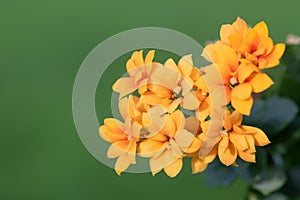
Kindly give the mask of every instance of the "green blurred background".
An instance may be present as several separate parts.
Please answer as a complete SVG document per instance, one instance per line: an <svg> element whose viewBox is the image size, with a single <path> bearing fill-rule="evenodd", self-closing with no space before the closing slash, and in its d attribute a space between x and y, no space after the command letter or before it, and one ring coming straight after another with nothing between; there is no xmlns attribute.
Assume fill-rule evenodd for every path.
<svg viewBox="0 0 300 200"><path fill-rule="evenodd" d="M109 37L122 31L136 27L153 26L170 28L186 34L203 44L207 40L217 39L220 24L233 22L237 16L242 16L250 25L264 19L269 26L271 35L276 42L283 42L288 33L300 34L298 1L218 1L214 0L206 1L146 1L138 0L130 1L54 0L50 1L38 0L0 0L0 84L1 98L0 103L1 123L0 154L1 158L0 169L0 199L137 199L234 199L243 199L247 189L247 185L240 180L227 187L211 188L205 185L202 175L192 175L188 162L178 177L169 180L162 172L153 178L150 174L124 174L119 178L113 171L96 160L90 155L82 144L75 129L72 116L72 88L76 73L87 54L99 43ZM105 72L109 77L106 82L106 87L103 91L109 92L110 86L121 71L122 63L128 57L124 57L114 64L114 68ZM98 97L104 93L97 92L97 108L104 112L99 113L99 119L109 116L109 95L103 99Z"/></svg>

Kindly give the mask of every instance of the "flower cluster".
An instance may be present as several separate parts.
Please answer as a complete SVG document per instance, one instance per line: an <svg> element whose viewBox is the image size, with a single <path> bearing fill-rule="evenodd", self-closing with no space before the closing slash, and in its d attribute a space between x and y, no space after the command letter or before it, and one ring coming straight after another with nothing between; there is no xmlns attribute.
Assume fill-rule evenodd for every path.
<svg viewBox="0 0 300 200"><path fill-rule="evenodd" d="M263 146L270 143L264 132L259 128L243 125L242 121L243 115L249 115L253 102L252 93L259 93L270 87L274 83L263 70L279 65L279 60L283 53L285 47L282 43L274 45L272 40L268 35L268 29L265 23L261 22L251 28L240 17L231 25L222 25L220 33L222 39L205 47L202 55L213 64L206 67L200 68L195 67L191 55L183 56L177 63L171 58L164 63L154 62L155 51L151 50L144 56L142 50L134 52L126 64L128 76L118 79L113 86L113 91L119 93L119 100L118 107L123 120L107 118L99 130L101 137L111 143L107 153L108 158L117 158L115 165L115 170L119 175L131 165L136 163L136 155L149 158L149 165L153 175L163 170L169 177L174 177L181 171L184 157L191 157L192 172L196 173L204 171L208 165L218 156L221 162L227 166L236 165L237 156L248 162L255 162L256 146ZM189 117L185 111L196 113Z"/></svg>

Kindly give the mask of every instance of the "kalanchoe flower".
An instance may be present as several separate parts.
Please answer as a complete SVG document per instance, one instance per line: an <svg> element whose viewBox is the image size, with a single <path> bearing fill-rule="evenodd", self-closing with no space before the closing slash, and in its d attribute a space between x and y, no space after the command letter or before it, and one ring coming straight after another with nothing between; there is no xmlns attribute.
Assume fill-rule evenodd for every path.
<svg viewBox="0 0 300 200"><path fill-rule="evenodd" d="M228 111L227 116L224 123L224 130L220 130L219 141L217 145L218 150L217 153L220 160L225 166L234 165L238 155L242 159L248 162L255 162L255 153L256 151L255 146L264 146L270 143L270 141L262 130L258 128L244 125L242 125L242 115L237 110L232 113ZM205 121L202 125L203 132L205 133L209 125L210 121Z"/></svg>
<svg viewBox="0 0 300 200"><path fill-rule="evenodd" d="M221 39L205 47L202 54L211 64L200 69L194 66L191 55L183 56L177 64L170 57L164 64L153 62L154 50L150 51L143 58L143 51L135 51L126 63L127 77L123 77L116 81L112 89L119 94L119 110L124 122L111 118L104 119L104 124L99 128L100 136L111 144L107 152L108 158L117 158L115 165L115 170L119 175L131 165L136 163L136 152L139 156L148 158L152 176L163 170L170 177L175 177L181 171L184 157L191 157L192 174L204 171L210 163L214 161L216 157L226 166L237 165L236 160L239 157L247 162L255 162L256 146L264 146L270 143L269 139L261 129L241 124L243 115L249 115L253 104L252 93L260 93L269 88L274 83L264 71L265 68L269 68L277 66L285 48L284 44L274 44L268 33L268 28L264 22L260 22L252 28L248 26L244 20L238 18L233 24L222 25L220 33Z"/></svg>
<svg viewBox="0 0 300 200"><path fill-rule="evenodd" d="M252 61L260 69L270 68L275 66L279 64L279 60L283 54L285 49L285 44L281 43L274 45L273 40L269 37L268 28L265 22L260 22L252 28L248 27L247 23L242 19L238 17L236 21L232 25L230 24L222 25L220 32L221 41L233 48L236 53L238 54L240 59L244 59Z"/></svg>
<svg viewBox="0 0 300 200"><path fill-rule="evenodd" d="M200 91L194 90L195 83L200 76L200 73L197 68L194 67L191 55L187 55L180 59L177 66L173 59L169 59L165 62L164 66L158 66L154 72L150 76L150 80L146 92L141 93L141 101L150 105L161 105L165 107L165 108L169 108L169 113L176 109L179 105L183 108L190 110L196 110L199 106L200 102L198 96Z"/></svg>
<svg viewBox="0 0 300 200"><path fill-rule="evenodd" d="M153 50L149 51L144 60L143 56L143 52L142 50L140 51L135 51L127 62L126 66L127 72L129 75L129 77L123 77L117 80L112 87L113 91L120 93L119 99L133 92L138 89L141 90L145 90L151 74L159 64L160 66L161 64L153 62L152 62L154 57L155 51Z"/></svg>
<svg viewBox="0 0 300 200"><path fill-rule="evenodd" d="M132 164L136 164L136 152L137 144L142 126L137 123L132 121L130 118L126 118L125 123L123 123L116 119L112 118L105 118L104 123L99 129L100 136L105 140L112 143L109 148L107 152L107 158L117 158L115 165L115 172L119 175L124 171Z"/></svg>
<svg viewBox="0 0 300 200"><path fill-rule="evenodd" d="M169 177L175 177L181 170L183 163L182 159L185 151L190 145L194 139L194 135L190 132L184 129L185 119L183 114L178 110L170 114L166 114L166 119L165 123L163 127L157 134L142 141L139 146L138 151L140 156L146 157L150 157L150 168L153 175L154 175L163 169Z"/></svg>
<svg viewBox="0 0 300 200"><path fill-rule="evenodd" d="M253 103L252 92L257 93L262 92L271 86L273 82L267 74L262 72L256 64L250 60L245 59L241 59L241 55L240 52L236 52L232 47L221 41L219 41L213 44L210 44L204 48L203 55L206 59L214 63L217 67L222 78L222 82L216 83L214 85L210 85L210 87L217 87L224 84L224 88L226 95L226 104L231 103L233 107L243 114L250 115L250 111L252 107Z"/></svg>

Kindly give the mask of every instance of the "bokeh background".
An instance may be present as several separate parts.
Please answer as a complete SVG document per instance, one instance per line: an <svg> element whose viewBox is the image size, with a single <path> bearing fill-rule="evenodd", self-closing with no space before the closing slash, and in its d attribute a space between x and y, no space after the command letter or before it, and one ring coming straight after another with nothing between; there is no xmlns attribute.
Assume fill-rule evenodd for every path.
<svg viewBox="0 0 300 200"><path fill-rule="evenodd" d="M132 199L227 199L243 199L247 189L246 185L241 179L226 187L212 188L206 185L202 175L192 175L188 162L176 179L170 179L162 173L154 177L150 174L124 174L119 178L113 170L100 163L91 156L82 144L75 129L72 116L72 88L76 73L87 54L99 43L109 37L122 31L138 27L152 26L170 28L188 35L203 44L208 40L216 40L221 24L233 22L238 15L243 18L250 24L254 24L261 20L265 20L269 26L271 35L276 42L284 42L288 33L300 34L299 17L299 2L290 0L286 1L265 1L255 0L243 2L234 0L220 1L213 0L207 1L160 1L156 0L150 1L134 0L126 1L88 0L84 1L70 0L0 0L0 121L0 157L0 199ZM108 78L99 84L106 88L98 91L96 99L99 121L110 115L109 107L110 86L124 69L125 55L113 64L106 74Z"/></svg>

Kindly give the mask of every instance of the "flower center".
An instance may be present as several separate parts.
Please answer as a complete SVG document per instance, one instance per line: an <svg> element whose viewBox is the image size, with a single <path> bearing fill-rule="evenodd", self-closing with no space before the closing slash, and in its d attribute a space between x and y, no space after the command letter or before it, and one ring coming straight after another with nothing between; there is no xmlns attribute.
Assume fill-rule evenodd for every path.
<svg viewBox="0 0 300 200"><path fill-rule="evenodd" d="M231 86L233 86L233 87L238 84L238 82L236 78L235 77L231 77L229 81Z"/></svg>
<svg viewBox="0 0 300 200"><path fill-rule="evenodd" d="M176 95L180 95L179 94L181 91L181 87L177 85L173 90L173 94L174 92Z"/></svg>
<svg viewBox="0 0 300 200"><path fill-rule="evenodd" d="M168 150L172 149L171 148L171 145L170 144L165 148Z"/></svg>

